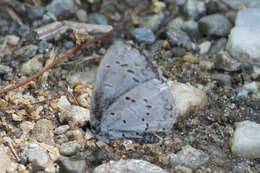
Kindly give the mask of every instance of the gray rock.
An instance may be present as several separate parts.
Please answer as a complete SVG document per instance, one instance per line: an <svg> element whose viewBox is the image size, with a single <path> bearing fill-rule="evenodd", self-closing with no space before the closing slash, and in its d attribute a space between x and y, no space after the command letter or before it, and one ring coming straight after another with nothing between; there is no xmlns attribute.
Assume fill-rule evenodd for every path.
<svg viewBox="0 0 260 173"><path fill-rule="evenodd" d="M66 143L63 143L60 148L60 153L65 156L70 156L74 155L78 152L80 148L80 144L79 144L76 142L70 142Z"/></svg>
<svg viewBox="0 0 260 173"><path fill-rule="evenodd" d="M230 31L231 27L231 25L229 21L224 15L220 14L213 14L208 16L202 17L199 21L199 30L204 34L208 36L218 36L223 37L228 35Z"/></svg>
<svg viewBox="0 0 260 173"><path fill-rule="evenodd" d="M45 12L46 8L43 6L34 6L28 5L26 11L27 11L27 15L26 16L33 21L39 19L41 19Z"/></svg>
<svg viewBox="0 0 260 173"><path fill-rule="evenodd" d="M175 27L180 29L183 28L184 22L184 21L182 17L177 17L173 19L167 24L167 27Z"/></svg>
<svg viewBox="0 0 260 173"><path fill-rule="evenodd" d="M87 167L87 165L85 159L74 157L64 157L62 156L58 158L57 162L60 167L60 168L59 172L62 173L86 173Z"/></svg>
<svg viewBox="0 0 260 173"><path fill-rule="evenodd" d="M37 144L26 144L22 152L21 153L21 159L23 164L26 164L27 162L32 163L33 167L36 168L43 168L48 165L47 164L49 160L49 156L47 151L43 148L41 147Z"/></svg>
<svg viewBox="0 0 260 173"><path fill-rule="evenodd" d="M21 73L25 74L26 75L30 75L39 71L43 68L43 66L41 62L40 62L38 58L33 58L28 61L22 64L21 69Z"/></svg>
<svg viewBox="0 0 260 173"><path fill-rule="evenodd" d="M52 1L47 6L47 10L55 15L55 16L66 15L74 13L76 10L76 5L75 5L73 0L54 0Z"/></svg>
<svg viewBox="0 0 260 173"><path fill-rule="evenodd" d="M30 45L25 46L15 51L14 54L22 59L22 60L31 58L32 57L37 53L38 47L38 46L30 44Z"/></svg>
<svg viewBox="0 0 260 173"><path fill-rule="evenodd" d="M121 173L125 172L132 173L167 173L167 171L166 171L161 168L146 161L140 160L128 159L130 160L109 161L111 162L107 163L101 165L94 169L93 173L99 173L103 172L112 173Z"/></svg>
<svg viewBox="0 0 260 173"><path fill-rule="evenodd" d="M183 57L187 52L184 48L180 47L174 47L172 50L174 56L177 57Z"/></svg>
<svg viewBox="0 0 260 173"><path fill-rule="evenodd" d="M139 42L142 43L150 44L154 43L155 39L155 37L153 33L150 29L144 28L133 28L135 29L131 29L130 32L130 33L132 36L133 37Z"/></svg>
<svg viewBox="0 0 260 173"><path fill-rule="evenodd" d="M193 0L187 0L184 6L184 10L187 15L188 16L193 19L197 19L201 16L205 14L206 10L206 9L205 5L203 1Z"/></svg>
<svg viewBox="0 0 260 173"><path fill-rule="evenodd" d="M41 40L38 45L39 45L39 53L44 53L49 47L49 43L45 40Z"/></svg>
<svg viewBox="0 0 260 173"><path fill-rule="evenodd" d="M102 14L98 13L91 13L88 17L88 23L91 23L104 25L108 25L108 21L106 17Z"/></svg>
<svg viewBox="0 0 260 173"><path fill-rule="evenodd" d="M151 16L140 17L139 20L139 26L145 28L151 29L154 32L158 30L160 26L164 21L165 17L165 14L163 12L159 12L161 13L150 15Z"/></svg>
<svg viewBox="0 0 260 173"><path fill-rule="evenodd" d="M195 169L199 167L201 165L206 163L209 159L208 155L205 153L190 146L191 145L187 145L183 147L181 151L180 151L176 154L172 154L169 156L170 160L170 162L174 165L183 165L190 168Z"/></svg>
<svg viewBox="0 0 260 173"><path fill-rule="evenodd" d="M175 27L168 27L166 33L167 37L173 47L174 46L183 47L190 50L191 49L193 49L193 45L188 35L180 29Z"/></svg>
<svg viewBox="0 0 260 173"><path fill-rule="evenodd" d="M69 141L67 136L62 134L62 135L55 136L54 139L55 143L58 144L62 144Z"/></svg>
<svg viewBox="0 0 260 173"><path fill-rule="evenodd" d="M227 41L226 38L222 38L213 43L208 53L209 57L211 57L219 52L219 51L224 50L224 49L226 46Z"/></svg>
<svg viewBox="0 0 260 173"><path fill-rule="evenodd" d="M72 122L73 122L79 125L85 122L85 121L89 121L90 119L90 114L89 110L82 107L77 106L73 105L68 107L67 106L66 110L59 115L59 120L61 123Z"/></svg>
<svg viewBox="0 0 260 173"><path fill-rule="evenodd" d="M47 144L51 144L53 135L52 132L53 128L54 128L51 121L46 119L42 119L38 120L34 126L33 130L32 131L32 135L38 142L42 142Z"/></svg>
<svg viewBox="0 0 260 173"><path fill-rule="evenodd" d="M192 40L197 40L199 36L199 29L198 24L197 22L193 20L188 20L190 21L185 21L183 26L183 30L189 35Z"/></svg>
<svg viewBox="0 0 260 173"><path fill-rule="evenodd" d="M235 59L232 58L228 55L229 54L223 51L222 51L218 53L215 58L215 67L219 69L221 69L227 71L238 71L240 69L241 65L242 64Z"/></svg>
<svg viewBox="0 0 260 173"><path fill-rule="evenodd" d="M68 125L64 125L60 126L56 128L55 127L54 134L59 135L65 133L68 129L69 131L70 126Z"/></svg>
<svg viewBox="0 0 260 173"><path fill-rule="evenodd" d="M217 13L219 10L217 2L213 1L208 1L206 4L207 14L210 14Z"/></svg>

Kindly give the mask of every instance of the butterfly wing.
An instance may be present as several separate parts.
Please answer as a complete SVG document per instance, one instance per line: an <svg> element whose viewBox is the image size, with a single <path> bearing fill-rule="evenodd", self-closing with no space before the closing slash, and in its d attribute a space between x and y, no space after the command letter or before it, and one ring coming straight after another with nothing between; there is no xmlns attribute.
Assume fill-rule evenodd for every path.
<svg viewBox="0 0 260 173"><path fill-rule="evenodd" d="M108 50L101 62L98 70L96 80L93 91L92 103L91 110L91 123L93 127L98 125L103 113L117 98L125 93L129 90L144 82L157 77L156 71L153 67L151 63L147 60L145 56L140 53L139 50L127 44L122 41L116 41Z"/></svg>
<svg viewBox="0 0 260 173"><path fill-rule="evenodd" d="M102 135L107 136L111 138L141 138L141 134L145 132L168 132L171 128L173 124L176 120L177 116L173 109L175 105L174 99L168 85L157 79L152 79L132 89L128 92L116 100L103 114L101 121L100 127Z"/></svg>

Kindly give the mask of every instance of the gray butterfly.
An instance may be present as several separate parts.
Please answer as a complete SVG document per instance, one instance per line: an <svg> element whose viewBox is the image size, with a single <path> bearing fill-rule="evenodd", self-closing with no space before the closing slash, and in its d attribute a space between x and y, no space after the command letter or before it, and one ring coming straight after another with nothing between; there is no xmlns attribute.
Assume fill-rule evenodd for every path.
<svg viewBox="0 0 260 173"><path fill-rule="evenodd" d="M175 105L174 99L168 85L161 80L157 71L146 57L137 49L121 41L116 41L108 50L99 67L93 91L91 113L91 125L98 131L100 135L110 138L133 138L135 139L142 138L144 133L157 132L169 132L176 119L176 115L173 109Z"/></svg>

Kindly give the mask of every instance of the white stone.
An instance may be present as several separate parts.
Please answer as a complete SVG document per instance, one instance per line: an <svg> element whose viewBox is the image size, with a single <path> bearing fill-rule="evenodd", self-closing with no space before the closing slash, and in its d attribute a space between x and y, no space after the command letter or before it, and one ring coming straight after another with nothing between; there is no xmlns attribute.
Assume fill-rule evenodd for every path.
<svg viewBox="0 0 260 173"><path fill-rule="evenodd" d="M260 58L259 60L260 54L260 48L259 50L260 44L260 28L254 28L240 27L236 27L231 30L231 31L227 45L227 49L232 56L240 60L244 61L255 62L260 63Z"/></svg>
<svg viewBox="0 0 260 173"><path fill-rule="evenodd" d="M232 153L238 156L240 156L248 158L260 158L260 124L250 121L241 121L243 122L236 123L235 126L236 128L230 142L231 146Z"/></svg>
<svg viewBox="0 0 260 173"><path fill-rule="evenodd" d="M58 102L58 105L64 109L65 109L70 106L71 106L71 105L66 96L61 96Z"/></svg>
<svg viewBox="0 0 260 173"><path fill-rule="evenodd" d="M260 44L260 8L247 8L249 9L244 9L238 12L236 19L236 25L231 31L227 45L227 49L232 56L236 58L245 62L254 63L260 64L260 48L259 50Z"/></svg>
<svg viewBox="0 0 260 173"><path fill-rule="evenodd" d="M206 41L202 43L201 43L199 47L200 49L200 54L206 54L209 50L211 46L211 42L210 41Z"/></svg>
<svg viewBox="0 0 260 173"><path fill-rule="evenodd" d="M78 106L73 105L71 106L66 108L66 110L59 115L59 121L62 123L69 122L73 122L79 124L80 124L86 121L90 121L90 111L88 109Z"/></svg>
<svg viewBox="0 0 260 173"><path fill-rule="evenodd" d="M161 168L146 161L140 160L128 159L130 160L109 161L111 162L107 163L106 163L99 166L94 169L93 173L100 173L104 172L111 173L167 173L166 171Z"/></svg>
<svg viewBox="0 0 260 173"><path fill-rule="evenodd" d="M206 94L201 90L194 87L188 84L185 84L174 81L169 81L168 83L171 88L173 94L175 99L176 104L176 108L175 109L180 112L180 116L182 116L194 111L204 108L206 106L208 102Z"/></svg>

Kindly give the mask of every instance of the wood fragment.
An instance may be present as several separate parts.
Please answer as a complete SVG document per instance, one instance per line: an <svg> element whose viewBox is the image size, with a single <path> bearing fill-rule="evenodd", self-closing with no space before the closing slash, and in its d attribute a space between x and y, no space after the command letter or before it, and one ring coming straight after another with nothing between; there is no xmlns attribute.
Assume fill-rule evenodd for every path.
<svg viewBox="0 0 260 173"><path fill-rule="evenodd" d="M7 144L12 153L17 161L20 162L20 159L16 151L13 146L12 142L10 141L9 140Z"/></svg>
<svg viewBox="0 0 260 173"><path fill-rule="evenodd" d="M41 27L34 30L34 35L35 39L40 40L51 40L66 33L69 29L70 30L76 29L83 33L90 33L90 35L98 35L103 34L111 30L112 30L113 27L109 25L105 25L89 24L82 23L70 21L57 21L52 23Z"/></svg>

